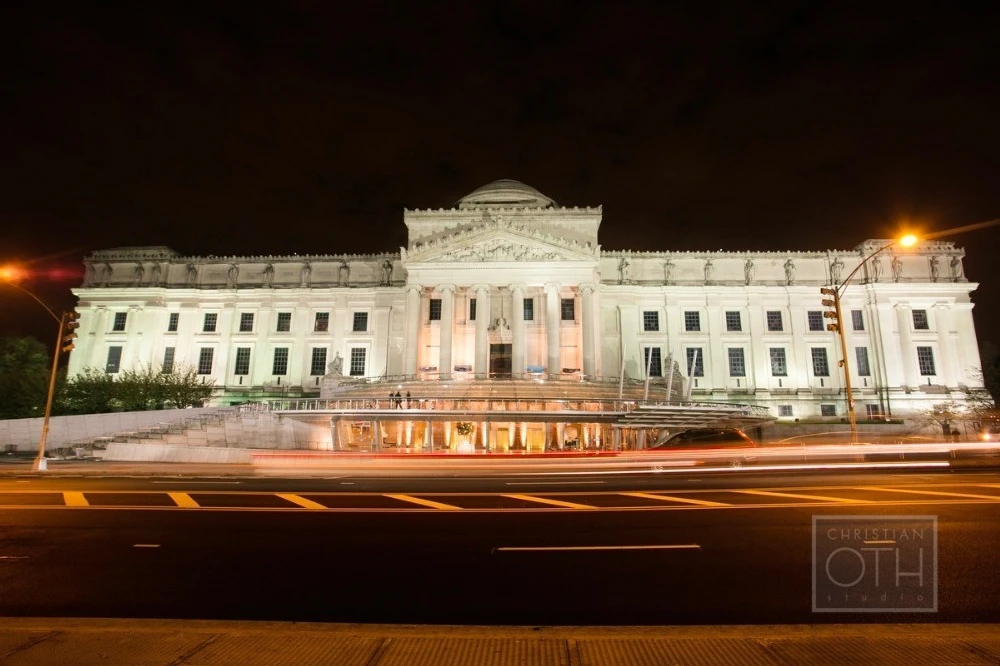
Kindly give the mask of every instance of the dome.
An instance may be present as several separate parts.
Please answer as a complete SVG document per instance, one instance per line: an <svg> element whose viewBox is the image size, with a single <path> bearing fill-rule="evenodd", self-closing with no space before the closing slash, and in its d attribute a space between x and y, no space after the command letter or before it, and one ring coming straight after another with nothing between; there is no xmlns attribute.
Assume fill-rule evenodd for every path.
<svg viewBox="0 0 1000 666"><path fill-rule="evenodd" d="M555 205L554 201L534 188L515 180L507 179L500 179L492 182L477 189L459 200L457 207L461 209L505 206L514 207L550 207Z"/></svg>

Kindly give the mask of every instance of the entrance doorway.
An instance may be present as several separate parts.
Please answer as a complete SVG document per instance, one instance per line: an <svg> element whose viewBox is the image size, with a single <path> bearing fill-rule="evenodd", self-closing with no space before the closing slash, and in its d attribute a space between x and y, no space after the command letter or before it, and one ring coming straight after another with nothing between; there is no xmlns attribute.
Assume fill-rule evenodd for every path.
<svg viewBox="0 0 1000 666"><path fill-rule="evenodd" d="M512 344L490 344L489 365L489 370L491 377L510 378L512 370Z"/></svg>

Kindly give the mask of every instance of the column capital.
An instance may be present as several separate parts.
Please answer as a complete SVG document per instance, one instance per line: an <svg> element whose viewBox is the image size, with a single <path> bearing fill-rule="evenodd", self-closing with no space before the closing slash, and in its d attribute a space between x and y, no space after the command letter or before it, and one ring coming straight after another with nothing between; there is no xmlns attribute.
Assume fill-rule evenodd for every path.
<svg viewBox="0 0 1000 666"><path fill-rule="evenodd" d="M523 292L527 286L523 283L512 283L507 287L513 292L516 290Z"/></svg>
<svg viewBox="0 0 1000 666"><path fill-rule="evenodd" d="M580 292L590 292L592 293L596 291L598 285L591 283L583 283L579 285Z"/></svg>
<svg viewBox="0 0 1000 666"><path fill-rule="evenodd" d="M443 284L436 287L437 290L443 293L449 293L454 294L456 291L456 285L452 284Z"/></svg>
<svg viewBox="0 0 1000 666"><path fill-rule="evenodd" d="M406 291L414 291L418 293L422 293L424 289L423 285L411 283L406 285Z"/></svg>
<svg viewBox="0 0 1000 666"><path fill-rule="evenodd" d="M544 290L547 292L554 292L557 294L561 291L562 285L558 283L546 283L544 286Z"/></svg>
<svg viewBox="0 0 1000 666"><path fill-rule="evenodd" d="M896 303L892 306L896 311L900 311L907 310L911 309L911 305L908 303Z"/></svg>
<svg viewBox="0 0 1000 666"><path fill-rule="evenodd" d="M477 295L482 292L489 292L490 286L486 284L480 284L475 284L468 287L469 290L475 292Z"/></svg>

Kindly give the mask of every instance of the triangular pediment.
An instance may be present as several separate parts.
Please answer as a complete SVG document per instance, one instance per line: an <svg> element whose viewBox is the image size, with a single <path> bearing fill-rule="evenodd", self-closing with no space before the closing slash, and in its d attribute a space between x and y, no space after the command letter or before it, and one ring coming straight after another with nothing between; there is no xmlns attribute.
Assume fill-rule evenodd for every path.
<svg viewBox="0 0 1000 666"><path fill-rule="evenodd" d="M406 262L436 263L441 262L536 262L593 260L599 255L598 247L523 229L509 228L497 228L494 224L488 227L471 228L417 245L408 252L403 252Z"/></svg>

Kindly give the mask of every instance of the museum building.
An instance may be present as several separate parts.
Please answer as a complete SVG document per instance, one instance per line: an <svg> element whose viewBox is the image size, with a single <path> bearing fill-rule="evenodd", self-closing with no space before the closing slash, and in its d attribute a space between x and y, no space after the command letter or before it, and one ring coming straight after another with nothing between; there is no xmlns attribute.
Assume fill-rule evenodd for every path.
<svg viewBox="0 0 1000 666"><path fill-rule="evenodd" d="M563 207L533 188L513 180L500 180L479 188L447 209L403 210L407 247L376 255L184 256L166 247L127 247L96 251L86 258L84 283L75 290L80 316L79 341L70 358L70 375L92 366L113 374L137 366L192 367L217 384L219 404L301 396L329 396L354 387L426 386L497 385L507 382L574 382L578 389L642 384L644 399L747 404L767 408L775 419L843 419L847 410L838 335L828 330L820 288L851 279L843 294L843 324L858 420L910 415L943 401L963 401L965 388L982 386L970 295L977 285L965 279L961 249L948 242L922 242L914 248L887 247L890 240L869 240L850 250L742 252L607 251L599 243L602 207Z"/></svg>

